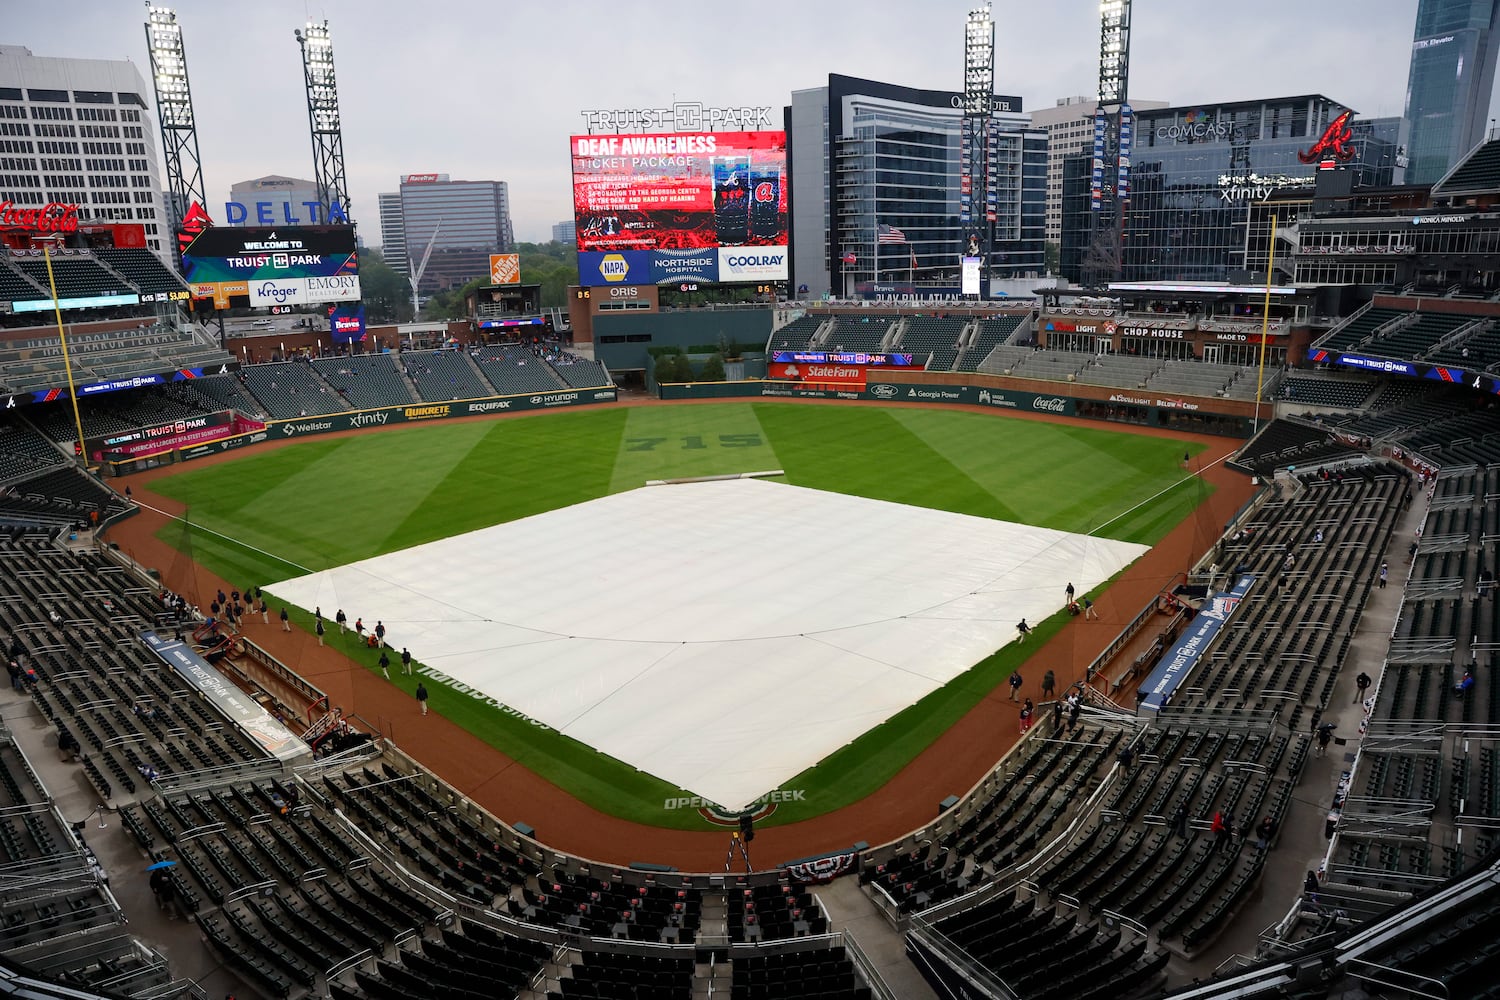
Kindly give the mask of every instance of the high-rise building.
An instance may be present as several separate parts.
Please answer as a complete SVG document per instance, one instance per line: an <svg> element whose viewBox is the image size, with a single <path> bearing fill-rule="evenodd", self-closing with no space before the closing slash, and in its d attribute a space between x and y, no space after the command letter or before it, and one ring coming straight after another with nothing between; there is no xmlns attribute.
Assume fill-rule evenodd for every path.
<svg viewBox="0 0 1500 1000"><path fill-rule="evenodd" d="M402 274L409 274L410 270L400 192L388 192L378 194L379 223L381 238L381 252L387 265Z"/></svg>
<svg viewBox="0 0 1500 1000"><path fill-rule="evenodd" d="M552 241L572 245L576 244L576 224L575 220L570 219L551 225Z"/></svg>
<svg viewBox="0 0 1500 1000"><path fill-rule="evenodd" d="M141 224L147 247L170 256L173 250L162 211L162 179L156 144L157 130L144 96L151 91L136 66L130 61L39 57L21 45L0 45L0 200L21 209L56 204L75 208L80 222Z"/></svg>
<svg viewBox="0 0 1500 1000"><path fill-rule="evenodd" d="M1500 0L1418 0L1407 91L1406 114L1410 126L1408 184L1433 184L1484 138L1497 57L1496 30L1500 12Z"/></svg>
<svg viewBox="0 0 1500 1000"><path fill-rule="evenodd" d="M1375 186L1393 183L1400 122L1389 118L1347 123L1348 137L1337 126L1345 107L1320 94L1290 97L1138 111L1122 246L1123 281L1227 282L1246 272L1264 277L1274 213L1283 239L1300 206L1311 207L1316 177L1325 159L1343 166L1352 185ZM1096 222L1091 206L1091 153L1086 150L1064 158L1060 273L1071 281L1081 281ZM1319 150L1326 141L1334 148Z"/></svg>
<svg viewBox="0 0 1500 1000"><path fill-rule="evenodd" d="M831 74L827 86L794 92L787 113L792 283L800 296L878 294L903 286L920 295L922 286L958 287L967 227L960 224L962 93L924 90ZM988 273L1001 278L1043 274L1047 137L1021 113L1021 98L996 95L989 139L990 175L987 186L995 216Z"/></svg>
<svg viewBox="0 0 1500 1000"><path fill-rule="evenodd" d="M402 175L400 190L401 216L407 255L413 268L419 268L430 243L432 250L420 281L420 292L426 293L463 285L467 280L490 275L488 255L513 249L514 241L506 181L452 181L447 174L426 173Z"/></svg>
<svg viewBox="0 0 1500 1000"><path fill-rule="evenodd" d="M1046 218L1045 234L1048 242L1060 242L1062 222L1062 181L1064 159L1092 151L1094 124L1093 117L1098 106L1096 97L1078 96L1058 99L1054 107L1030 111L1031 125L1044 129L1048 136ZM1160 109L1167 106L1167 102L1131 99L1129 103L1136 110Z"/></svg>
<svg viewBox="0 0 1500 1000"><path fill-rule="evenodd" d="M282 175L269 175L236 183L231 186L229 201L244 211L226 211L224 218L215 220L223 224L249 226L302 224L315 225L323 222L316 182Z"/></svg>

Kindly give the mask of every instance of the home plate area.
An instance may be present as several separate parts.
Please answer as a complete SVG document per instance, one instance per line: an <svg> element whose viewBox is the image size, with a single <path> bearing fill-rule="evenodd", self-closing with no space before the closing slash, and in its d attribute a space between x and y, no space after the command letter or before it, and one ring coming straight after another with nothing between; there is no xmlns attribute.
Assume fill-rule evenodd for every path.
<svg viewBox="0 0 1500 1000"><path fill-rule="evenodd" d="M544 724L730 811L739 810L1015 639L1018 620L1037 621L1061 609L1069 581L1083 594L1147 551L1140 545L757 480L733 480L641 488L286 581L267 588L280 599L304 608L336 608L387 625L388 641L432 669Z"/></svg>

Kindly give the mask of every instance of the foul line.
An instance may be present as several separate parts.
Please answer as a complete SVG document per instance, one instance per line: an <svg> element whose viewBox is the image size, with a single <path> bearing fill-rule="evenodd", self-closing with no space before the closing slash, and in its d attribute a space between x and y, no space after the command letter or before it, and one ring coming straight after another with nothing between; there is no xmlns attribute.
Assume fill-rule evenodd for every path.
<svg viewBox="0 0 1500 1000"><path fill-rule="evenodd" d="M133 501L138 506L162 515L171 521L180 521L191 528L210 534L270 558L282 564L300 570L305 574L312 574L313 570L260 548L191 521L186 516L173 515L165 511L139 501Z"/></svg>
<svg viewBox="0 0 1500 1000"><path fill-rule="evenodd" d="M1211 461L1201 468L1198 472L1185 477L1173 483L1137 504L1132 506L1109 520L1098 525L1089 531L1088 535L1093 536L1115 522L1122 519L1137 510L1153 502L1162 496L1184 484L1200 478L1203 471L1226 460L1228 456L1224 456L1219 459Z"/></svg>

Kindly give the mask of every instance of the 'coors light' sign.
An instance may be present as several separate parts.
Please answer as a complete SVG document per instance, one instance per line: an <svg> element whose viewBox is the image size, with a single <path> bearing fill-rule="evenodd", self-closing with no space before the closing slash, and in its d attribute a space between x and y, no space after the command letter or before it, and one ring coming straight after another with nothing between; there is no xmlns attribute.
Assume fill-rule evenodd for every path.
<svg viewBox="0 0 1500 1000"><path fill-rule="evenodd" d="M22 229L40 232L54 232L61 233L76 232L78 227L77 204L52 202L41 208L24 209L15 207L12 201L6 200L0 203L0 228Z"/></svg>

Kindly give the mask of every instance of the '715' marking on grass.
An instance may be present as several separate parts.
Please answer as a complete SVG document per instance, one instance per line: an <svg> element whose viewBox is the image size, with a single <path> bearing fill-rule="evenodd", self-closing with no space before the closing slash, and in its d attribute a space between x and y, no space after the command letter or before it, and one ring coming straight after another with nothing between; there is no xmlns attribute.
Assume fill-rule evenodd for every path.
<svg viewBox="0 0 1500 1000"><path fill-rule="evenodd" d="M703 437L695 435L676 439L665 437L626 438L626 451L637 452L656 450L657 446L673 440L681 440L680 450L698 450L707 448ZM718 446L726 448L760 447L763 443L759 434L724 434L717 437Z"/></svg>

